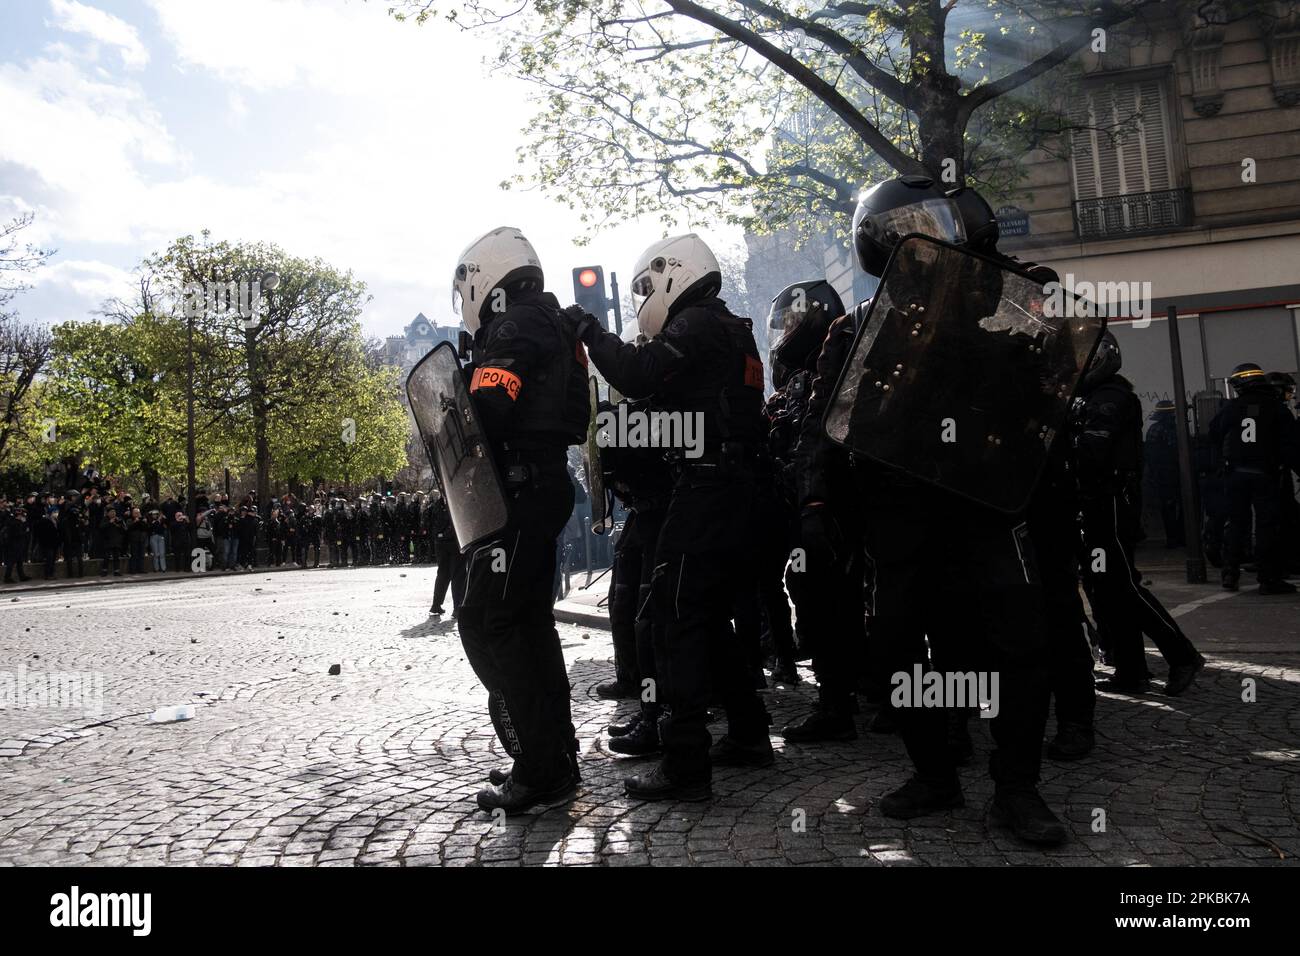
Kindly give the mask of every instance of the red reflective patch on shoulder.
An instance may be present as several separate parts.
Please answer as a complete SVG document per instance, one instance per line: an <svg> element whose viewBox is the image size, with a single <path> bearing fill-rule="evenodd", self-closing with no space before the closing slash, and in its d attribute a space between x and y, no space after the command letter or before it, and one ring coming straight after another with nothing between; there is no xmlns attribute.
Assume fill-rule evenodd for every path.
<svg viewBox="0 0 1300 956"><path fill-rule="evenodd" d="M471 380L470 389L471 393L483 388L500 387L504 389L512 401L516 400L522 387L522 381L517 375L505 369L492 367L479 367L475 372Z"/></svg>
<svg viewBox="0 0 1300 956"><path fill-rule="evenodd" d="M762 390L764 386L764 373L762 363L758 358L746 355L745 359L744 382L746 386Z"/></svg>
<svg viewBox="0 0 1300 956"><path fill-rule="evenodd" d="M586 369L588 366L588 358L585 347L581 341L577 341L575 344L575 357L580 364Z"/></svg>

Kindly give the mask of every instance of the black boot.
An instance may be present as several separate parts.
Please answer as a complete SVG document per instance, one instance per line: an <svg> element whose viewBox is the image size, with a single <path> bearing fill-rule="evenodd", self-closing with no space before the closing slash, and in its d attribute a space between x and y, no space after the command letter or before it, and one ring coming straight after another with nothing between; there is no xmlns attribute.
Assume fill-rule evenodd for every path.
<svg viewBox="0 0 1300 956"><path fill-rule="evenodd" d="M736 741L729 735L724 735L722 739L710 748L709 756L713 766L767 767L773 764L774 755L770 739L765 736L760 740L756 740L750 743L743 743Z"/></svg>
<svg viewBox="0 0 1300 956"><path fill-rule="evenodd" d="M499 786L509 780L513 769L493 768L489 773L488 779L491 784Z"/></svg>
<svg viewBox="0 0 1300 956"><path fill-rule="evenodd" d="M598 697L611 700L634 699L639 697L638 688L617 680L601 683L595 688L595 692Z"/></svg>
<svg viewBox="0 0 1300 956"><path fill-rule="evenodd" d="M560 781L544 787L531 787L517 782L511 774L503 783L490 786L478 792L476 798L479 808L489 814L498 809L504 810L507 816L523 813L535 807L548 808L571 801L576 794L577 784L570 773L566 773Z"/></svg>
<svg viewBox="0 0 1300 956"><path fill-rule="evenodd" d="M657 723L647 720L640 720L628 734L614 737L609 741L609 749L616 753L631 756L643 756L659 752L662 748Z"/></svg>
<svg viewBox="0 0 1300 956"><path fill-rule="evenodd" d="M945 786L926 781L918 776L913 776L901 787L883 797L880 803L880 811L886 816L897 819L908 819L964 806L964 798L959 784L955 782Z"/></svg>
<svg viewBox="0 0 1300 956"><path fill-rule="evenodd" d="M846 741L856 739L858 734L852 715L845 710L836 711L819 704L815 710L799 720L786 725L781 731L781 735L787 742L800 743L809 743L827 741Z"/></svg>
<svg viewBox="0 0 1300 956"><path fill-rule="evenodd" d="M1022 786L996 788L990 811L990 818L993 823L1010 828L1021 840L1047 846L1059 845L1068 839L1068 831L1043 800L1034 786Z"/></svg>
<svg viewBox="0 0 1300 956"><path fill-rule="evenodd" d="M648 773L629 776L624 782L626 793L632 797L648 801L671 800L694 802L706 801L712 799L711 783L707 781L695 784L678 784L667 778L661 763Z"/></svg>
<svg viewBox="0 0 1300 956"><path fill-rule="evenodd" d="M1078 760L1090 753L1095 744L1094 730L1089 724L1059 721L1056 735L1047 748L1047 756L1053 760L1066 761Z"/></svg>
<svg viewBox="0 0 1300 956"><path fill-rule="evenodd" d="M1195 680L1197 675L1204 667L1206 662L1203 656L1197 653L1194 660L1190 663L1171 667L1166 682L1164 693L1168 696L1178 696L1189 688Z"/></svg>
<svg viewBox="0 0 1300 956"><path fill-rule="evenodd" d="M1148 679L1143 679L1135 681L1112 677L1099 680L1095 683L1096 689L1133 696L1140 696L1149 692L1150 686Z"/></svg>
<svg viewBox="0 0 1300 956"><path fill-rule="evenodd" d="M1297 589L1295 585L1283 580L1273 580L1260 583L1258 589L1259 595L1274 595L1291 594L1296 593Z"/></svg>
<svg viewBox="0 0 1300 956"><path fill-rule="evenodd" d="M624 721L610 723L606 728L607 734L612 738L621 737L633 732L642 720L641 713L636 713L628 719Z"/></svg>

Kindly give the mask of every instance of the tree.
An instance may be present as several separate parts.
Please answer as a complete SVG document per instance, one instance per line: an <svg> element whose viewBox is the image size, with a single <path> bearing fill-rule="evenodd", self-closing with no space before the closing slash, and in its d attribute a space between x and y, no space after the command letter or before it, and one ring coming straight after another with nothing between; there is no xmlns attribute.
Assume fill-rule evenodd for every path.
<svg viewBox="0 0 1300 956"><path fill-rule="evenodd" d="M23 322L14 313L0 313L0 464L6 461L12 438L22 426L21 421L26 413L30 392L40 373L45 369L51 355L51 335L47 327L35 323Z"/></svg>
<svg viewBox="0 0 1300 956"><path fill-rule="evenodd" d="M332 381L333 394L320 403L300 408L295 416L276 419L271 438L276 451L276 476L291 484L303 478L347 484L363 476L394 473L407 465L408 418L399 398L398 368L371 365L359 341L346 351L347 370Z"/></svg>
<svg viewBox="0 0 1300 956"><path fill-rule="evenodd" d="M205 427L221 426L251 439L259 500L264 509L269 504L272 461L270 434L290 434L289 428L308 410L326 405L335 395L336 381L349 373L352 352L361 339L359 316L367 298L364 283L318 259L295 258L273 244L213 242L205 231L199 240L187 235L144 262L141 301L144 311L188 312L195 326L195 401L203 410ZM262 291L260 278L272 272L280 278L275 291Z"/></svg>
<svg viewBox="0 0 1300 956"><path fill-rule="evenodd" d="M19 234L34 222L34 214L28 213L16 217L0 227L0 316L6 315L5 309L16 295L31 288L21 277L38 269L53 255L55 251L36 247L29 243L20 243Z"/></svg>
<svg viewBox="0 0 1300 956"><path fill-rule="evenodd" d="M26 412L25 403L50 357L51 335L44 325L21 321L17 313L7 308L14 298L30 287L20 278L42 266L54 252L19 242L19 234L33 223L32 213L16 217L0 227L0 463L6 463L14 436L27 426L29 432L32 422L22 422Z"/></svg>
<svg viewBox="0 0 1300 956"><path fill-rule="evenodd" d="M54 326L50 377L39 407L40 414L56 422L57 448L61 453L93 462L102 473L129 480L157 495L160 475L173 475L184 468L184 411L182 386L172 369L175 320L158 317L142 317L133 322L75 321Z"/></svg>
<svg viewBox="0 0 1300 956"><path fill-rule="evenodd" d="M1040 90L1034 83L1109 30L1157 6L1159 0L990 0L958 6L957 0L877 0L816 3L781 0L539 0L523 5L474 0L442 8L447 18L467 28L490 27L504 34L497 67L538 85L540 110L526 130L528 139L519 156L533 165L532 180L558 194L596 225L611 219L658 214L667 224L685 216L732 222L760 232L784 227L823 228L828 219L843 225L862 183L894 171L928 174L945 182L995 183L1016 177L1018 156L1062 127L1061 84ZM422 21L441 12L432 0L403 0L394 15Z"/></svg>

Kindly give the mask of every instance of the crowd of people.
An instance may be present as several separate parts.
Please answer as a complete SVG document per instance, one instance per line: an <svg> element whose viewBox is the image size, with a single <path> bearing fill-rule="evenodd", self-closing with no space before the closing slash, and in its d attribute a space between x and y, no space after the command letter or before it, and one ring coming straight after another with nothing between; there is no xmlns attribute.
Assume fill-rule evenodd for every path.
<svg viewBox="0 0 1300 956"><path fill-rule="evenodd" d="M184 496L170 496L159 502L145 493L139 498L98 478L60 494L32 492L21 498L0 497L0 553L3 557L5 583L28 580L25 564L38 564L46 581L55 578L61 561L67 578L84 577L87 559L97 560L101 577L171 572L248 571L260 566L319 567L324 557L329 567L431 562L439 541L451 534L445 506L437 493L369 494L349 500L333 489L321 489L308 501L288 493L273 501L264 515L253 492L234 502L227 494L195 494L193 515Z"/></svg>

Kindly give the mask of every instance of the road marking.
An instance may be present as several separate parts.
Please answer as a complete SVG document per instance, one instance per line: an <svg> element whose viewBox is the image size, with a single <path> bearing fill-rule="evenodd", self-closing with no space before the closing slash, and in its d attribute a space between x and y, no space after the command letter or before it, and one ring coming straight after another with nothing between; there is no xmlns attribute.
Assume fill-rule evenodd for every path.
<svg viewBox="0 0 1300 956"><path fill-rule="evenodd" d="M1235 596L1239 592L1225 591L1220 591L1199 599L1179 605L1169 611L1171 617L1176 618L1187 614L1200 607Z"/></svg>

